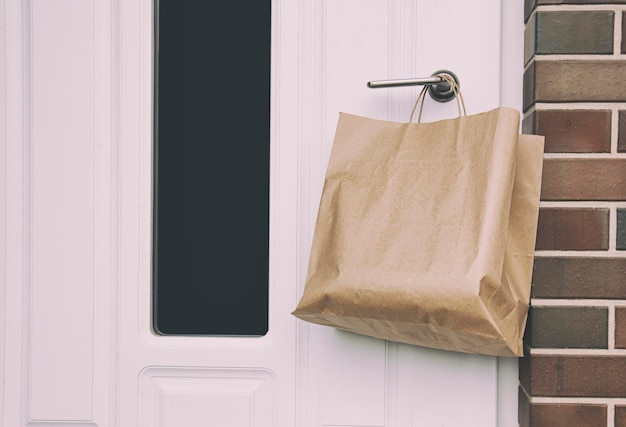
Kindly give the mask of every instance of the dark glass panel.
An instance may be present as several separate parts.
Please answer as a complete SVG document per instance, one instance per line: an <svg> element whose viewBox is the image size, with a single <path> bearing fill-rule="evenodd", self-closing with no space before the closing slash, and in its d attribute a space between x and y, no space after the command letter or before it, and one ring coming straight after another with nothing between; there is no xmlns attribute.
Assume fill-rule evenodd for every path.
<svg viewBox="0 0 626 427"><path fill-rule="evenodd" d="M269 186L270 35L271 27L270 0L228 1L190 0L161 0L156 3L155 38L155 123L153 269L153 321L155 331L162 334L189 335L264 335L268 328Z"/></svg>

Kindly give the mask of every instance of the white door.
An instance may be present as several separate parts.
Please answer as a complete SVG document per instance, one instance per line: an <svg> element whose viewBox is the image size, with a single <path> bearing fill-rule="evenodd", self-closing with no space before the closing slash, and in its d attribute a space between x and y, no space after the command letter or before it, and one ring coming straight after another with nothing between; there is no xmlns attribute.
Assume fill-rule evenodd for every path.
<svg viewBox="0 0 626 427"><path fill-rule="evenodd" d="M0 374L4 384L0 401L0 426L193 426L244 427L437 426L516 427L516 361L430 350L376 340L301 322L290 315L302 291L316 211L339 111L398 121L407 121L417 88L367 89L368 80L429 76L434 70L449 69L458 75L470 114L503 105L521 107L522 0L273 0L272 8L271 206L269 332L263 337L161 337L151 333L152 81L153 6L150 0L0 0L0 79L3 161L0 219L2 235L0 289L4 307L0 332ZM457 115L455 103L439 104L428 99L423 121Z"/></svg>

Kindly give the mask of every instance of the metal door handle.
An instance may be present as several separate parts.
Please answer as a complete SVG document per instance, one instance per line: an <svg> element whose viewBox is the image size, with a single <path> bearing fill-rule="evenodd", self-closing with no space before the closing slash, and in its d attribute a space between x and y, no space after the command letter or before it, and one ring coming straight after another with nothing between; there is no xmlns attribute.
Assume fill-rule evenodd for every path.
<svg viewBox="0 0 626 427"><path fill-rule="evenodd" d="M452 72L448 70L440 70L433 73L430 77L389 80L370 81L366 84L370 88L383 88L408 86L425 85L429 86L428 91L431 97L438 102L447 102L455 98L455 90L440 76L443 74L451 77L455 82L458 90L460 83L458 77Z"/></svg>

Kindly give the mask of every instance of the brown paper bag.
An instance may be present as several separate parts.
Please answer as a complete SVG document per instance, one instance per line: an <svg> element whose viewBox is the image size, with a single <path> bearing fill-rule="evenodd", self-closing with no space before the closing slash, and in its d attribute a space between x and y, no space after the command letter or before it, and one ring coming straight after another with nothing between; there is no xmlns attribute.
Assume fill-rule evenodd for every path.
<svg viewBox="0 0 626 427"><path fill-rule="evenodd" d="M543 136L519 135L519 112L509 108L498 108L489 112L430 123L397 123L344 114L340 115L329 163L314 234L304 294L293 314L303 320L383 339L440 349L499 356L523 356L522 341L529 303L543 156Z"/></svg>

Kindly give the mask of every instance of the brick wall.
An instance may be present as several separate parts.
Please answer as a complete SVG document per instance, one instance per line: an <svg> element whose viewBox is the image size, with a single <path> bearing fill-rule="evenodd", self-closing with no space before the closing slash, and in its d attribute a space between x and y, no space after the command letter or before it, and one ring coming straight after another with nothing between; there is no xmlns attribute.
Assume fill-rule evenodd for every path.
<svg viewBox="0 0 626 427"><path fill-rule="evenodd" d="M524 132L546 135L544 171L530 314L525 340L527 356L520 360L519 423L523 427L626 427L626 1L561 0L525 0L526 18L524 96Z"/></svg>

